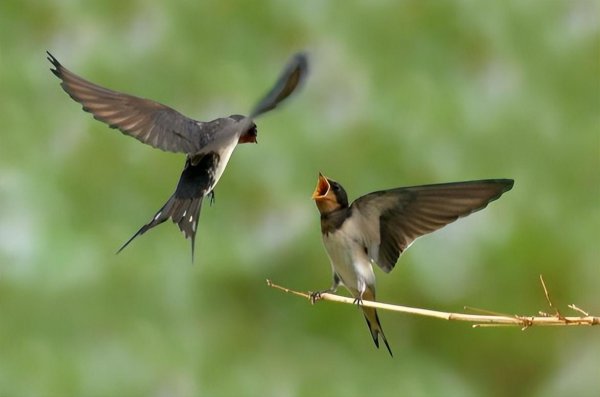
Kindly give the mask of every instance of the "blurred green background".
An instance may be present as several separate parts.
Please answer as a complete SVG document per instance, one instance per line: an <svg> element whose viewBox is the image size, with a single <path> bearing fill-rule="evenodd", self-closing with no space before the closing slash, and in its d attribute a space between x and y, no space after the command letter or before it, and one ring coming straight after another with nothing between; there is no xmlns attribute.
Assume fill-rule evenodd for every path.
<svg viewBox="0 0 600 397"><path fill-rule="evenodd" d="M374 347L361 313L353 306L325 303L314 305L266 287L265 278L301 291L328 287L331 269L320 239L318 212L310 198L319 171L343 183L352 199L369 191L406 185L501 177L515 178L515 188L483 211L416 242L389 276L376 269L380 301L457 312L465 305L506 313L533 314L548 309L537 276L542 273L562 314L575 314L565 306L572 303L600 315L600 52L599 5L596 1L461 2L385 1L340 2L328 1L157 1L49 2L4 0L0 8L0 395L11 396L403 396L596 396L600 387L600 328L471 329L469 325L384 312L379 315L396 357ZM245 111L270 87L288 57L301 48L311 53L311 73L303 91L281 109L258 120L259 144L239 146L216 190L216 204L202 209L194 265L190 265L190 245L170 222L141 237L117 257L115 250L159 209L174 189L185 158L150 148L95 121L61 90L43 53L48 49L67 67L96 83L165 103L201 121Z"/></svg>

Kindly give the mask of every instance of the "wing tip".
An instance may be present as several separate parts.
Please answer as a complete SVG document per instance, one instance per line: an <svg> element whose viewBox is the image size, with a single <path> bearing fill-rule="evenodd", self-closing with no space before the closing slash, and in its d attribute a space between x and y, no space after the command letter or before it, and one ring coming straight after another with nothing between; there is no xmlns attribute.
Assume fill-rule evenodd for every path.
<svg viewBox="0 0 600 397"><path fill-rule="evenodd" d="M60 64L56 58L51 54L49 50L46 50L47 59L53 64L58 65Z"/></svg>
<svg viewBox="0 0 600 397"><path fill-rule="evenodd" d="M501 179L500 182L503 186L504 188L503 193L512 189L514 185L514 180L512 179Z"/></svg>
<svg viewBox="0 0 600 397"><path fill-rule="evenodd" d="M292 57L292 63L295 63L304 73L308 72L309 66L309 55L307 51L303 50L296 52Z"/></svg>
<svg viewBox="0 0 600 397"><path fill-rule="evenodd" d="M513 188L514 184L514 179L495 179L490 181L495 187L496 194L492 197L490 199L486 205L493 201L498 199L505 193L509 191Z"/></svg>
<svg viewBox="0 0 600 397"><path fill-rule="evenodd" d="M54 67L54 69L50 69L55 75L59 76L59 71L62 67L62 66L58 60L47 50L46 49L47 59Z"/></svg>
<svg viewBox="0 0 600 397"><path fill-rule="evenodd" d="M294 68L298 75L298 80L294 89L294 91L299 89L303 86L308 75L310 71L309 62L309 54L305 51L300 51L293 55L291 63L295 65Z"/></svg>

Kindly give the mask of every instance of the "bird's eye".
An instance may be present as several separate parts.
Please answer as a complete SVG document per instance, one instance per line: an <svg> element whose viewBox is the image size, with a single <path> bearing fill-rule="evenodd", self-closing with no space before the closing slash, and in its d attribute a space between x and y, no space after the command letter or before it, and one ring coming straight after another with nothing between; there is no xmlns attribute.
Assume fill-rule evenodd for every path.
<svg viewBox="0 0 600 397"><path fill-rule="evenodd" d="M335 183L331 185L333 190L335 191L339 191L339 185L336 183Z"/></svg>

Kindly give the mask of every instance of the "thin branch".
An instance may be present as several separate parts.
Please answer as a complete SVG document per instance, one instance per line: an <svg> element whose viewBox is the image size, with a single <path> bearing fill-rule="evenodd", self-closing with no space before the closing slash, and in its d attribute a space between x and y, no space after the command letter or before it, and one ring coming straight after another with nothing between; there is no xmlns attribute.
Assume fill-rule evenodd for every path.
<svg viewBox="0 0 600 397"><path fill-rule="evenodd" d="M380 309L452 321L462 321L475 323L472 327L511 326L516 326L520 327L524 330L532 326L573 326L577 325L581 326L585 325L590 326L600 324L600 317L589 315L574 305L569 306L574 310L586 315L585 316L575 317L564 317L558 313L552 316L548 315L538 316L502 315L478 315L462 313L454 313L437 311L383 303L363 300L361 304L365 306ZM319 299L330 301L349 304L354 304L355 300L351 298L328 293L322 293ZM282 291L288 293L305 298L310 301L310 293L301 292L280 286L267 279L266 281L268 286ZM542 278L540 278L548 301L551 307L554 308L549 298L549 295Z"/></svg>
<svg viewBox="0 0 600 397"><path fill-rule="evenodd" d="M543 289L546 300L550 308L554 310L555 314L553 315L561 319L565 319L564 318L559 311L553 304L549 293L542 275L540 274L539 278ZM543 312L539 312L541 314L548 317L552 317L552 315L549 315Z"/></svg>
<svg viewBox="0 0 600 397"><path fill-rule="evenodd" d="M549 294L548 290L546 286L542 275L540 273L540 276L539 276L542 287L544 291L545 297L550 307L550 308L554 308L551 300Z"/></svg>
<svg viewBox="0 0 600 397"><path fill-rule="evenodd" d="M590 316L589 313L581 309L574 304L571 304L567 306L575 311L580 313L584 315L585 316Z"/></svg>

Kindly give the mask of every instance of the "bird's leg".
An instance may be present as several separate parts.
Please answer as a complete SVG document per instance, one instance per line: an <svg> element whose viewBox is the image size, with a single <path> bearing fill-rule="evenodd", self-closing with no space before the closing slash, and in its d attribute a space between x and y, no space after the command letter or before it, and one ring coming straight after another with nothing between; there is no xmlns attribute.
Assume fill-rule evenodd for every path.
<svg viewBox="0 0 600 397"><path fill-rule="evenodd" d="M337 289L332 287L330 288L314 292L309 292L311 304L313 304L317 301L323 298L320 296L325 293L334 293L336 290Z"/></svg>
<svg viewBox="0 0 600 397"><path fill-rule="evenodd" d="M355 304L360 307L361 305L362 307L363 301L362 297L358 297L354 299L353 304Z"/></svg>
<svg viewBox="0 0 600 397"><path fill-rule="evenodd" d="M215 200L215 195L214 190L211 190L208 194L210 197L210 205L212 206L214 204Z"/></svg>
<svg viewBox="0 0 600 397"><path fill-rule="evenodd" d="M364 293L364 289L360 292L359 296L354 299L353 304L356 304L360 309L361 305L362 307L363 301L362 297Z"/></svg>
<svg viewBox="0 0 600 397"><path fill-rule="evenodd" d="M337 274L334 274L333 284L330 288L314 292L309 292L311 304L313 304L317 301L321 299L321 295L325 293L335 293L341 282Z"/></svg>

